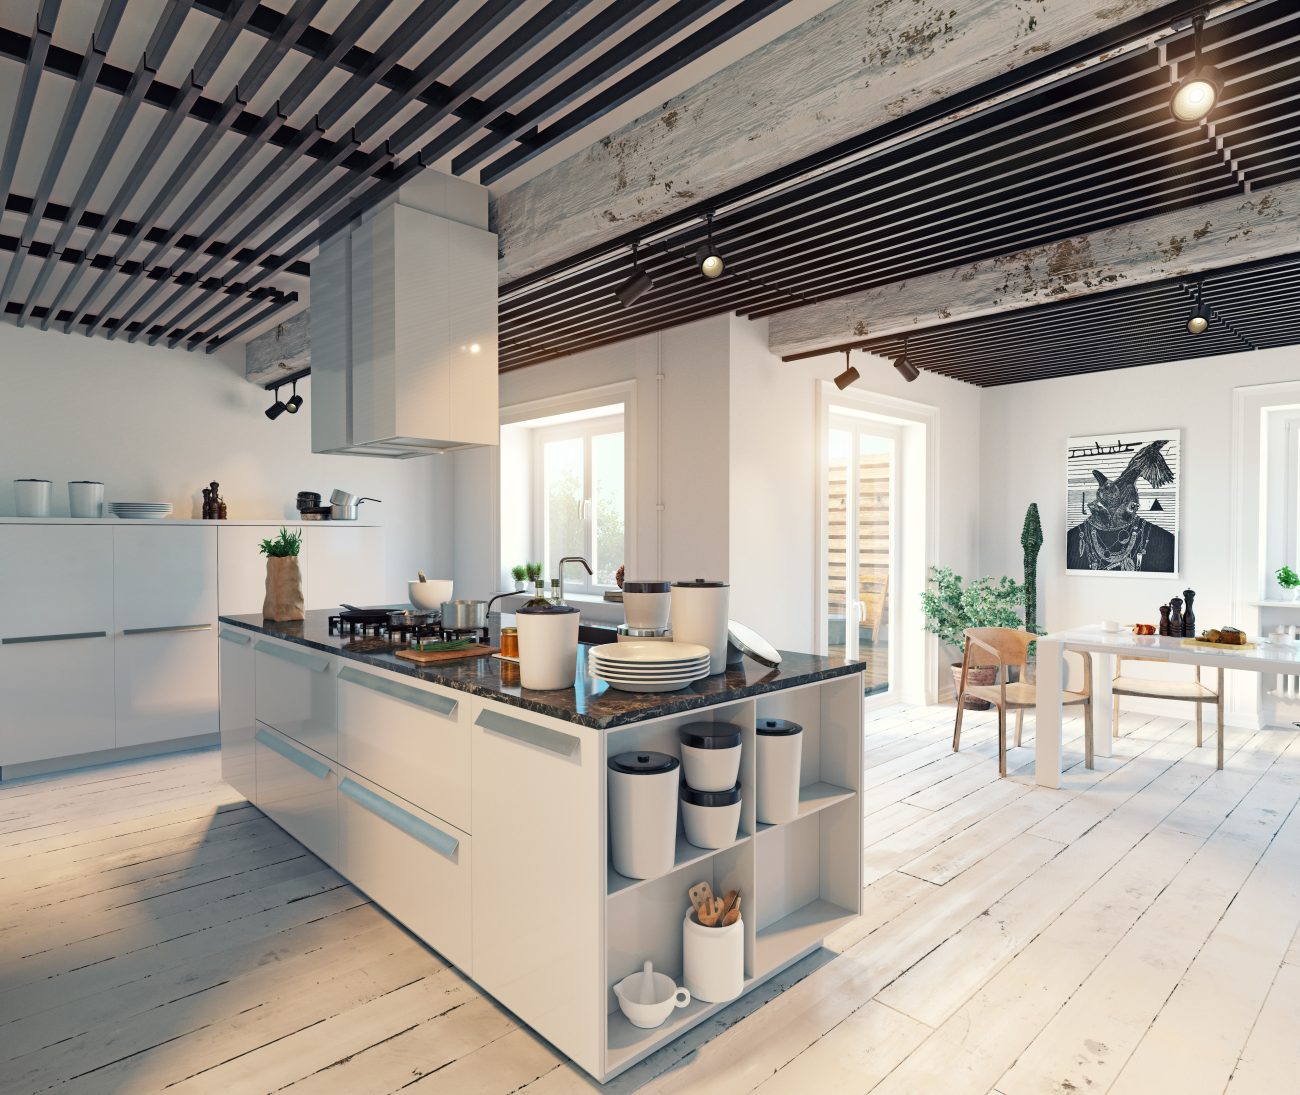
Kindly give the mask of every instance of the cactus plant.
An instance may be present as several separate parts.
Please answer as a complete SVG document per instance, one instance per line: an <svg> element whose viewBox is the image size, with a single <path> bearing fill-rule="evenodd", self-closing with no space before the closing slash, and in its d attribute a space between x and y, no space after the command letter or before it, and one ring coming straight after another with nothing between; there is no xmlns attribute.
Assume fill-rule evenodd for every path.
<svg viewBox="0 0 1300 1095"><path fill-rule="evenodd" d="M1035 634L1040 633L1037 624L1037 558L1043 543L1043 535L1037 503L1030 503L1025 515L1021 538L1021 543L1024 553L1025 630Z"/></svg>

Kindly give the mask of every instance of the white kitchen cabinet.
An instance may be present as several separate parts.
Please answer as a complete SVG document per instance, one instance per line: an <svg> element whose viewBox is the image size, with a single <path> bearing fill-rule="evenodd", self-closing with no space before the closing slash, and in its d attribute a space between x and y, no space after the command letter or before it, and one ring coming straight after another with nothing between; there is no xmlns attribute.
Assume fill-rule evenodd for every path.
<svg viewBox="0 0 1300 1095"><path fill-rule="evenodd" d="M297 645L259 637L255 642L255 711L257 720L332 759L337 757L337 736L335 658Z"/></svg>
<svg viewBox="0 0 1300 1095"><path fill-rule="evenodd" d="M0 697L4 697L0 719L0 766L21 764L111 749L115 747L114 678L114 642L107 632L99 632L95 638L45 638L39 641L16 641L7 637L0 647Z"/></svg>
<svg viewBox="0 0 1300 1095"><path fill-rule="evenodd" d="M274 525L228 525L217 522L219 611L221 615L261 614L265 595L266 557L260 553L261 540L277 538L281 526L293 531L301 531L301 526L286 522ZM298 558L305 589L308 571L308 554L305 546Z"/></svg>
<svg viewBox="0 0 1300 1095"><path fill-rule="evenodd" d="M328 759L266 726L258 726L255 733L256 802L259 808L322 860L334 867L339 867L337 788L339 784L339 771Z"/></svg>
<svg viewBox="0 0 1300 1095"><path fill-rule="evenodd" d="M471 837L445 820L420 809L349 770L343 768L339 785L340 872L386 910L468 975L473 975L471 896ZM528 915L515 893L512 918L515 926Z"/></svg>
<svg viewBox="0 0 1300 1095"><path fill-rule="evenodd" d="M255 757L255 695L253 639L251 633L223 625L218 634L220 697L220 728L222 779L256 805L257 799Z"/></svg>
<svg viewBox="0 0 1300 1095"><path fill-rule="evenodd" d="M113 588L115 625L121 634L150 629L189 627L214 623L217 612L217 528L210 526L167 526L163 521L149 524L124 522L112 530L114 546Z"/></svg>
<svg viewBox="0 0 1300 1095"><path fill-rule="evenodd" d="M343 602L358 605L386 603L388 599L384 557L384 531L382 527L329 522L305 524L303 546L311 561L309 576L304 579L304 599L306 609L338 609Z"/></svg>
<svg viewBox="0 0 1300 1095"><path fill-rule="evenodd" d="M32 525L0 525L0 638L7 639L71 633L112 633L113 627L114 558L112 529L106 526Z"/></svg>

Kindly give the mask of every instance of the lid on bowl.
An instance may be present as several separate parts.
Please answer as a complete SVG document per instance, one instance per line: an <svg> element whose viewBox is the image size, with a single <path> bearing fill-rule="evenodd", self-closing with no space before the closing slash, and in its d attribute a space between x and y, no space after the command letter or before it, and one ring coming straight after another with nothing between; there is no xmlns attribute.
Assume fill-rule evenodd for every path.
<svg viewBox="0 0 1300 1095"><path fill-rule="evenodd" d="M676 770L680 764L679 758L660 752L647 751L645 752L630 752L616 755L609 760L608 765L611 770L631 774L642 775L663 774Z"/></svg>
<svg viewBox="0 0 1300 1095"><path fill-rule="evenodd" d="M644 594L650 594L669 593L672 584L666 580L656 579L654 580L625 580L623 587L623 593Z"/></svg>
<svg viewBox="0 0 1300 1095"><path fill-rule="evenodd" d="M696 790L683 783L679 793L681 800L689 804L705 807L717 807L730 806L739 802L741 798L741 786L738 782L732 788L722 791L713 792Z"/></svg>
<svg viewBox="0 0 1300 1095"><path fill-rule="evenodd" d="M747 655L763 665L773 668L779 667L781 660L780 653L766 640L751 629L733 620L728 620L728 639L743 655Z"/></svg>
<svg viewBox="0 0 1300 1095"><path fill-rule="evenodd" d="M726 588L728 583L721 580L713 580L701 578L674 581L671 587L678 588Z"/></svg>
<svg viewBox="0 0 1300 1095"><path fill-rule="evenodd" d="M802 732L802 726L789 720L775 718L758 718L756 725L757 734L765 736L785 736L796 735Z"/></svg>
<svg viewBox="0 0 1300 1095"><path fill-rule="evenodd" d="M538 604L530 602L516 609L516 614L529 615L556 615L577 613L579 611L576 607L565 604L558 604L552 603Z"/></svg>
<svg viewBox="0 0 1300 1095"><path fill-rule="evenodd" d="M738 747L741 743L741 728L730 724L720 723L697 722L684 725L678 730L682 744L701 749L724 749Z"/></svg>

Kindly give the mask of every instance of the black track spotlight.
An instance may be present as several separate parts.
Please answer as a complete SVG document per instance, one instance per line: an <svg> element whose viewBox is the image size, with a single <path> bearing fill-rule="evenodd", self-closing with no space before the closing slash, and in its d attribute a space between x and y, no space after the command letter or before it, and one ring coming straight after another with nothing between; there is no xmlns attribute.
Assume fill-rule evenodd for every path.
<svg viewBox="0 0 1300 1095"><path fill-rule="evenodd" d="M699 245L694 254L694 260L702 275L708 278L715 278L722 274L725 267L723 259L715 247L712 240L712 231L713 213L709 212L707 216L707 241Z"/></svg>
<svg viewBox="0 0 1300 1095"><path fill-rule="evenodd" d="M834 378L834 382L837 388L842 391L844 390L860 379L860 374L858 370L849 364L850 350L844 350L846 368Z"/></svg>
<svg viewBox="0 0 1300 1095"><path fill-rule="evenodd" d="M274 389L275 395L275 402L265 412L266 417L271 420L275 420L287 410L289 409L287 404L281 401L278 394L279 390L278 386Z"/></svg>
<svg viewBox="0 0 1300 1095"><path fill-rule="evenodd" d="M293 393L290 398L285 404L285 410L292 414L296 414L302 406L304 401L303 397L296 392L296 380L293 383Z"/></svg>
<svg viewBox="0 0 1300 1095"><path fill-rule="evenodd" d="M894 367L908 383L914 382L920 375L920 370L908 359L907 342L905 337L902 355L894 361Z"/></svg>
<svg viewBox="0 0 1300 1095"><path fill-rule="evenodd" d="M1204 304L1202 298L1202 285L1198 280L1197 284L1195 301L1188 318L1186 326L1189 333L1195 335L1203 334L1208 328L1213 314L1209 306Z"/></svg>
<svg viewBox="0 0 1300 1095"><path fill-rule="evenodd" d="M638 243L634 242L633 249L633 271L629 278L615 290L615 295L624 307L630 307L653 288L653 281L647 271L638 264Z"/></svg>
<svg viewBox="0 0 1300 1095"><path fill-rule="evenodd" d="M1174 90L1170 103L1171 113L1175 120L1183 123L1194 124L1202 122L1215 107L1223 88L1222 77L1214 66L1202 64L1201 53L1204 16L1198 13L1193 20L1194 57L1191 69L1178 83Z"/></svg>

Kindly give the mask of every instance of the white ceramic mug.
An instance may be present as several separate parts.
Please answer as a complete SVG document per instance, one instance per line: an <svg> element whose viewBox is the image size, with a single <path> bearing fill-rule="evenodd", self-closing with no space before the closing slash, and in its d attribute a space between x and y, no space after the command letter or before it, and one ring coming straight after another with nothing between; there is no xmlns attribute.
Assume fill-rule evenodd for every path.
<svg viewBox="0 0 1300 1095"><path fill-rule="evenodd" d="M73 481L68 483L70 516L74 518L97 518L101 516L104 488L104 483L95 481Z"/></svg>
<svg viewBox="0 0 1300 1095"><path fill-rule="evenodd" d="M39 479L19 479L14 481L15 503L15 516L29 518L44 518L49 516L51 482L47 480Z"/></svg>

